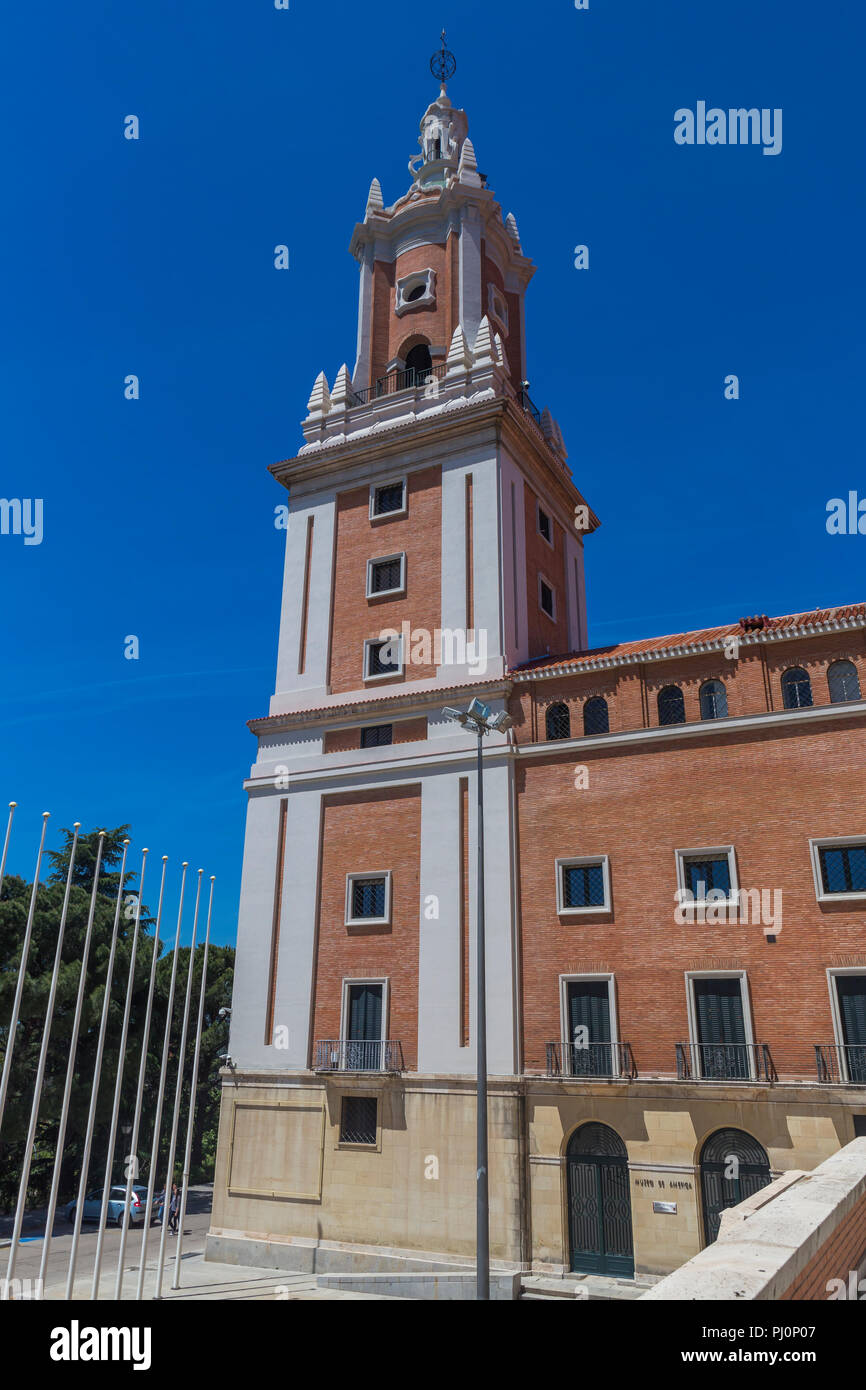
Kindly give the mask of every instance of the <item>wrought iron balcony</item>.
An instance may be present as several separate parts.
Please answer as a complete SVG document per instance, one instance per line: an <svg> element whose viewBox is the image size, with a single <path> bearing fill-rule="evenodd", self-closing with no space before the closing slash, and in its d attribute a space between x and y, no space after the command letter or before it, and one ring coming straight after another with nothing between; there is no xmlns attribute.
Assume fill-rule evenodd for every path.
<svg viewBox="0 0 866 1390"><path fill-rule="evenodd" d="M753 1081L776 1082L778 1077L768 1043L740 1044L712 1044L676 1043L677 1079L700 1081Z"/></svg>
<svg viewBox="0 0 866 1390"><path fill-rule="evenodd" d="M375 400L409 390L423 388L433 381L443 380L447 371L447 363L441 363L425 368L409 368L392 372L378 379L372 387L353 392L353 405L363 405Z"/></svg>
<svg viewBox="0 0 866 1390"><path fill-rule="evenodd" d="M317 1041L314 1068L315 1072L370 1072L395 1073L404 1071L402 1044L398 1041L364 1041L341 1039Z"/></svg>
<svg viewBox="0 0 866 1390"><path fill-rule="evenodd" d="M523 410L532 417L539 426L541 426L542 414L532 401L525 387L522 385L517 388L517 398Z"/></svg>
<svg viewBox="0 0 866 1390"><path fill-rule="evenodd" d="M582 1047L572 1044L548 1043L546 1048L547 1056L547 1076L586 1079L631 1079L638 1076L629 1043L609 1042L605 1043L590 1043Z"/></svg>
<svg viewBox="0 0 866 1390"><path fill-rule="evenodd" d="M814 1046L815 1051L819 1082L823 1084L841 1084L866 1085L866 1045L846 1045L827 1044Z"/></svg>

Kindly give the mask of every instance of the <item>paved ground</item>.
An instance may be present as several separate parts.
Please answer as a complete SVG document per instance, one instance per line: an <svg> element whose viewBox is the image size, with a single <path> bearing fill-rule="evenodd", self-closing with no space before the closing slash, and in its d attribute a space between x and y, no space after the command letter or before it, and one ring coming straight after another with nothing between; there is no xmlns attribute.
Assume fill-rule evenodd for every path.
<svg viewBox="0 0 866 1390"><path fill-rule="evenodd" d="M176 1244L174 1237L167 1237L162 1288L163 1299L284 1301L307 1300L366 1300L377 1296L317 1289L315 1277L205 1262L203 1256L211 1209L212 1187L190 1188L188 1201L178 1290L173 1290ZM21 1281L20 1293L26 1293L28 1281L37 1280L44 1244L45 1210L26 1214L16 1258L14 1278ZM64 1299L73 1231L63 1215L54 1222L44 1297L49 1300ZM90 1223L83 1225L79 1242L74 1299L91 1300L93 1271L97 1240L97 1227ZM114 1300L121 1230L108 1226L104 1236L99 1300ZM143 1229L137 1227L128 1229L124 1259L123 1300L135 1300ZM149 1234L143 1299L150 1300L155 1296L161 1227L152 1225ZM0 1222L0 1280L6 1279L13 1218L1 1217Z"/></svg>

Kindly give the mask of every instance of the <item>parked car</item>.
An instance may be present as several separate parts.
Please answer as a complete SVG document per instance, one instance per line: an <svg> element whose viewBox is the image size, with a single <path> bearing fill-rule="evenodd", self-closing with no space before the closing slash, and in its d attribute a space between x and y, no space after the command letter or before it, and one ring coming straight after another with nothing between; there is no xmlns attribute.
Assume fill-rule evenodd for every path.
<svg viewBox="0 0 866 1390"><path fill-rule="evenodd" d="M107 1209L107 1222L122 1227L126 1190L125 1184L110 1187ZM135 1183L132 1188L129 1211L129 1221L131 1225L140 1225L144 1223L147 1198L147 1187ZM100 1217L103 1193L102 1188L95 1188L86 1194L83 1207L82 1221L98 1222ZM68 1221L74 1224L77 1204L77 1198L67 1204L65 1211ZM151 1220L154 1220L156 1203L151 1208Z"/></svg>

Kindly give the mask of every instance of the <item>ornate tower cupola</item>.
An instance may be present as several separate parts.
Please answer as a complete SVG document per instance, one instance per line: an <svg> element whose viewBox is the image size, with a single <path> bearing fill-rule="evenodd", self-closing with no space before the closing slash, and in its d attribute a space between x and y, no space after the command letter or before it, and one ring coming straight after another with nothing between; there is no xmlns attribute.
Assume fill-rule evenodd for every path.
<svg viewBox="0 0 866 1390"><path fill-rule="evenodd" d="M514 385L525 379L524 294L535 268L523 253L514 216L506 217L478 169L466 113L452 104L445 86L457 67L453 56L443 46L430 65L441 86L438 97L428 107L420 123L419 152L408 162L412 185L394 204L386 205L378 178L372 181L363 222L356 226L350 249L361 267L357 359L351 382L355 393L388 394L445 369L458 329L471 349L486 318Z"/></svg>

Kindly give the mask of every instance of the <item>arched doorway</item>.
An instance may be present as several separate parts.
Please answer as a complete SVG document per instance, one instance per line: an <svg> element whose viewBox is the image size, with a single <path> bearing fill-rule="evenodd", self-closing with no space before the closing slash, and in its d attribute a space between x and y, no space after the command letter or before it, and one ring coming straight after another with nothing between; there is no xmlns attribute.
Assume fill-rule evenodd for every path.
<svg viewBox="0 0 866 1390"><path fill-rule="evenodd" d="M571 1136L566 1155L570 1261L573 1272L633 1277L634 1269L629 1173L626 1147L618 1135L606 1125L594 1122L583 1125Z"/></svg>
<svg viewBox="0 0 866 1390"><path fill-rule="evenodd" d="M717 1240L722 1212L738 1204L772 1182L768 1155L758 1141L745 1132L732 1128L717 1130L708 1138L703 1147L700 1160L704 1221L705 1243L710 1244Z"/></svg>
<svg viewBox="0 0 866 1390"><path fill-rule="evenodd" d="M406 371L409 377L409 385L415 384L420 385L425 383L432 369L432 358L429 343L423 342L412 347L406 355Z"/></svg>

